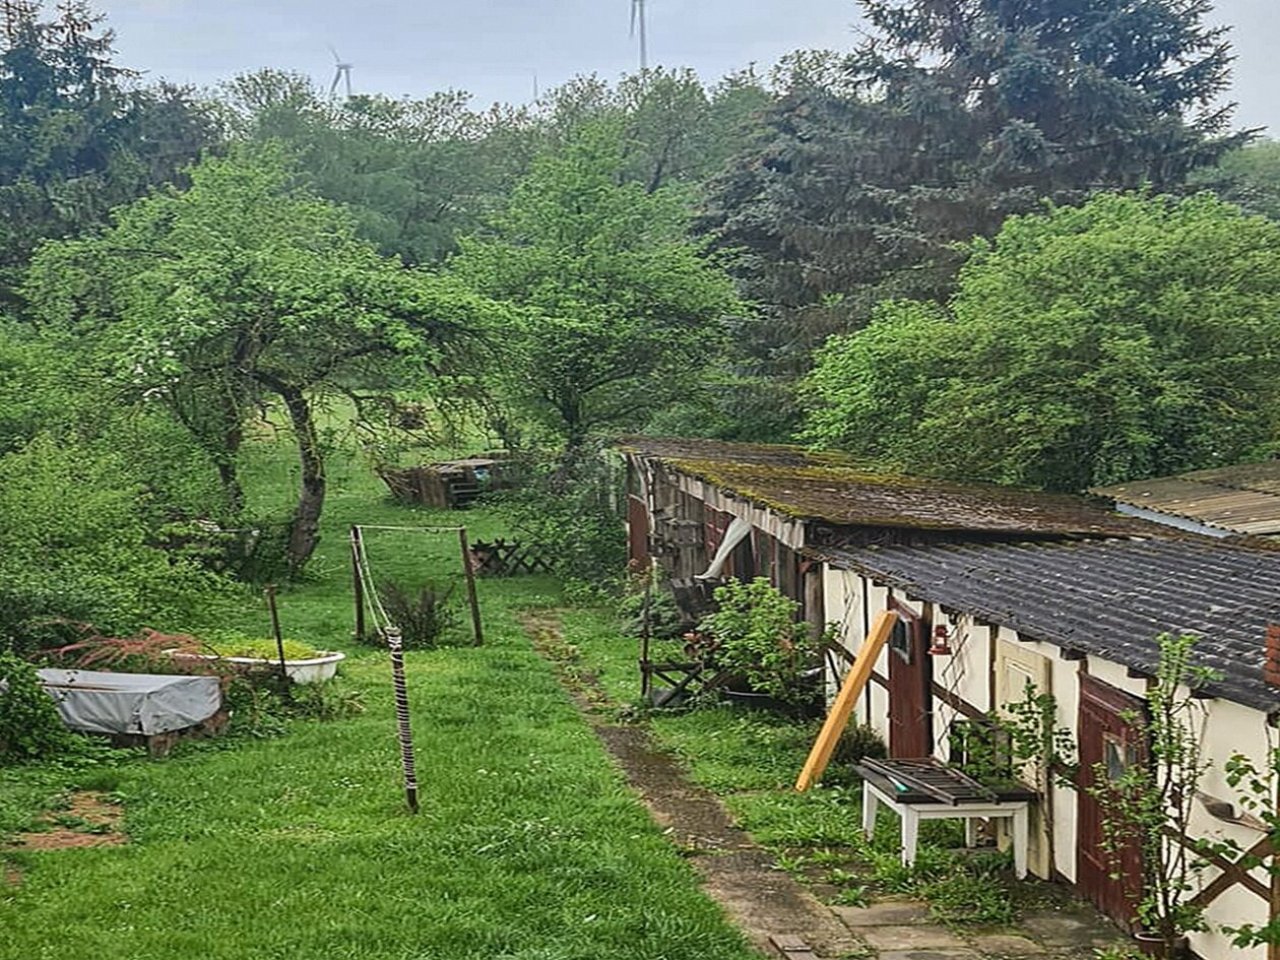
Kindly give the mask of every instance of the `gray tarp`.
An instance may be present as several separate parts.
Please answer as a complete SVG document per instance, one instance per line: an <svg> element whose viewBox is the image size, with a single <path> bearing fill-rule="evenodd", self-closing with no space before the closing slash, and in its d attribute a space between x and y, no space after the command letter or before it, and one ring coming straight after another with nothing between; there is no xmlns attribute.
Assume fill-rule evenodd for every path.
<svg viewBox="0 0 1280 960"><path fill-rule="evenodd" d="M73 730L95 733L155 735L196 725L216 713L222 703L218 679L213 677L156 675L53 669L41 669L37 672L46 690L55 700L64 723Z"/></svg>

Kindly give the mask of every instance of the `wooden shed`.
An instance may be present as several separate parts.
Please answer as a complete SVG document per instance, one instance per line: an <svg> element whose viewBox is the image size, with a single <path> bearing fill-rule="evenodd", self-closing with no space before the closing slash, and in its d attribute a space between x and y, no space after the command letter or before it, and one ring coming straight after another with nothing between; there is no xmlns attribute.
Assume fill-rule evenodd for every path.
<svg viewBox="0 0 1280 960"><path fill-rule="evenodd" d="M1280 552L1197 537L1170 539L1123 538L1088 541L869 545L828 550L824 555L826 619L840 623L844 648L854 658L878 612L893 609L907 625L902 642L882 650L860 708L862 720L884 734L894 757L934 756L950 761L955 727L1021 699L1028 683L1054 697L1057 725L1072 732L1084 777L1098 764L1125 764L1124 744L1135 743L1132 727L1157 666L1159 633L1195 633L1200 662L1218 671L1221 679L1202 688L1204 755L1211 764L1192 826L1196 836L1171 838L1188 845L1199 837L1231 839L1263 858L1273 855L1263 833L1236 818L1221 819L1236 793L1225 781L1224 762L1238 751L1263 766L1280 709L1280 690L1263 677L1268 623L1280 617ZM1099 804L1087 791L1046 784L1032 827L1030 868L1039 877L1066 881L1123 925L1132 919L1133 881L1117 874L1104 850ZM1272 910L1271 879L1262 867L1249 872L1215 857L1196 896L1212 926L1267 923ZM1222 932L1194 933L1191 944L1201 957L1262 959L1266 951L1234 948ZM946 655L931 655L929 638L940 628L948 639Z"/></svg>

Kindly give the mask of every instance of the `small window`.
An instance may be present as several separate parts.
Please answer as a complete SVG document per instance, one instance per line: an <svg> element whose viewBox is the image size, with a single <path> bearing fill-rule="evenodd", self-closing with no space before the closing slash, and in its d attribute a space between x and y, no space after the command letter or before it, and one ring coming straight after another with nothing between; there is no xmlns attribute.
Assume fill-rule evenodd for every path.
<svg viewBox="0 0 1280 960"><path fill-rule="evenodd" d="M889 648L908 665L912 662L912 647L913 625L899 616L894 623L889 640Z"/></svg>
<svg viewBox="0 0 1280 960"><path fill-rule="evenodd" d="M1120 779L1136 762L1136 753L1132 745L1111 734L1104 734L1103 753L1103 761L1107 774L1108 779L1113 782Z"/></svg>

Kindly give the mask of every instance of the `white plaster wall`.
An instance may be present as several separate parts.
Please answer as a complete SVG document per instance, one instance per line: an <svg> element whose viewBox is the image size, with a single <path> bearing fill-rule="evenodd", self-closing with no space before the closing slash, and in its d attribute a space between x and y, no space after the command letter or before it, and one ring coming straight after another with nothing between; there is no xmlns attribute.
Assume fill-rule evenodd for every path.
<svg viewBox="0 0 1280 960"><path fill-rule="evenodd" d="M1201 739L1203 754L1213 764L1201 781L1200 791L1215 798L1233 803L1239 810L1238 793L1226 783L1223 765L1233 754L1240 753L1250 758L1259 769L1266 770L1266 757L1269 747L1276 740L1276 731L1269 727L1264 714L1239 704L1216 699L1203 702L1205 709ZM1231 946L1230 937L1218 931L1223 924L1236 925L1247 922L1259 925L1267 922L1267 905L1264 899L1239 885L1223 893L1209 905L1206 916L1214 931L1193 935L1192 944L1196 951L1210 960L1229 957L1244 960L1262 960L1267 955L1264 947L1247 950ZM1262 838L1262 833L1248 827L1226 823L1211 816L1201 804L1197 803L1191 823L1192 836L1232 840L1246 849ZM1211 883L1220 871L1209 866L1200 877L1203 884ZM1270 879L1264 869L1258 868L1252 874L1265 887L1269 887Z"/></svg>
<svg viewBox="0 0 1280 960"><path fill-rule="evenodd" d="M1139 678L1133 678L1128 675L1128 668L1123 665L1107 660L1096 655L1091 654L1087 656L1088 673L1101 681L1139 698L1145 698L1147 683L1145 679Z"/></svg>

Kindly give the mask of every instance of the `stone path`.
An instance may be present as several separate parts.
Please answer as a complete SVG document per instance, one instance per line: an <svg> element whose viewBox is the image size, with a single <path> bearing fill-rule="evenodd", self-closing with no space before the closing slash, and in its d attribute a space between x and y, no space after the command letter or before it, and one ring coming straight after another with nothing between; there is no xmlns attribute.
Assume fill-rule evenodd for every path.
<svg viewBox="0 0 1280 960"><path fill-rule="evenodd" d="M1078 960L1082 957L1092 957L1094 949L1125 943L1117 930L1083 904L1071 904L1063 908L1032 913L1010 930L962 932L929 922L927 903L909 900L887 900L865 907L830 907L832 911L865 946L862 955L887 960L985 960L990 957L1005 960Z"/></svg>
<svg viewBox="0 0 1280 960"><path fill-rule="evenodd" d="M537 649L561 669L561 679L595 732L651 814L702 877L705 889L759 949L782 960L1087 960L1096 948L1124 942L1115 928L1084 904L1073 903L1031 914L1012 929L961 932L930 922L927 903L909 900L886 900L867 907L827 906L808 887L775 866L774 857L737 826L716 796L690 781L678 761L654 745L644 728L613 723L598 707L608 699L594 678L566 668L560 660L560 624L555 612L528 612L521 618Z"/></svg>

